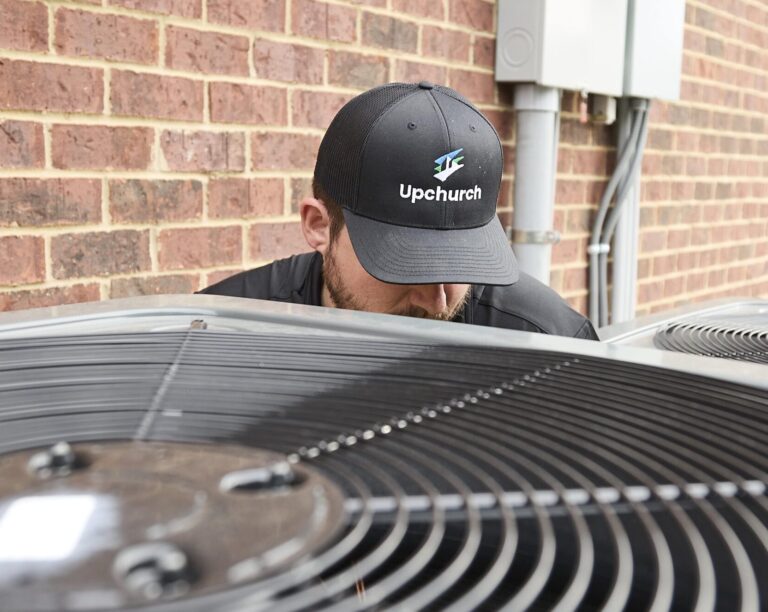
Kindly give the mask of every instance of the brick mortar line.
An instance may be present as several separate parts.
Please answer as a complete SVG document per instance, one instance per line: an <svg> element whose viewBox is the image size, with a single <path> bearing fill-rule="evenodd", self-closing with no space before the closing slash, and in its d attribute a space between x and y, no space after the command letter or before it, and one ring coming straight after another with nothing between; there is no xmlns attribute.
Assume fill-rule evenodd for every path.
<svg viewBox="0 0 768 612"><path fill-rule="evenodd" d="M575 144L561 141L558 150L563 150L594 153L609 152L615 152L617 147L610 147L601 145ZM685 151L678 149L651 149L645 148L644 151L650 151L654 153L658 151L667 151L670 155L708 158L719 155L715 152L709 153L697 153L694 151ZM720 157L736 158L741 159L748 157L756 157L760 159L765 159L766 155L743 155L736 153L726 153L718 156ZM760 138L761 141L766 138Z"/></svg>
<svg viewBox="0 0 768 612"><path fill-rule="evenodd" d="M655 256L659 253L670 253L688 252L700 250L706 250L708 248L725 244L737 246L742 246L745 244L752 244L755 240L751 238L746 238L741 240L728 240L724 242L709 242L705 245L698 245L690 244L685 246L670 248L666 248L660 251L642 252L643 256ZM701 221L700 222L687 224L676 224L668 226L662 225L657 226L653 225L644 226L641 230L650 232L655 231L682 230L686 229L693 230L712 228L712 222ZM719 222L718 227L738 228L741 227L751 227L754 223L755 219L739 219Z"/></svg>
<svg viewBox="0 0 768 612"><path fill-rule="evenodd" d="M152 136L152 143L150 151L150 156L149 167L155 172L160 172L167 171L167 167L164 167L165 158L162 153L161 138L162 131L159 129L154 129Z"/></svg>
<svg viewBox="0 0 768 612"><path fill-rule="evenodd" d="M743 279L745 280L709 286L704 288L691 291L687 291L673 296L650 302L637 302L644 307L652 307L670 304L681 299L687 299L692 298L705 297L715 291L727 291L739 288L746 288L761 284L762 278L755 282L750 279Z"/></svg>
<svg viewBox="0 0 768 612"><path fill-rule="evenodd" d="M768 118L768 113L764 113L739 107L737 108L703 102L696 100L681 100L673 103L677 107L688 108L699 110L718 112L731 116L735 116L753 119ZM697 130L713 132L723 132L729 134L746 134L754 132L743 132L707 127L700 127L683 124L678 124L672 123L669 119L664 122L657 118L651 119L651 127L660 125L664 126L671 125L688 131L692 130ZM732 93L744 94L743 90L729 92ZM700 86L703 83L695 83Z"/></svg>
<svg viewBox="0 0 768 612"><path fill-rule="evenodd" d="M730 160L748 160L753 159L756 161L761 161L766 160L766 156L757 154L742 154L726 153L724 154L717 152L698 153L694 151L690 151L677 149L654 149L656 150L648 150L655 155L659 155L662 151L667 151L664 156L670 156L678 158L690 158L710 160L713 159Z"/></svg>
<svg viewBox="0 0 768 612"><path fill-rule="evenodd" d="M263 171L226 172L198 173L178 171L138 170L90 170L84 169L74 170L1 168L0 173L0 178L39 179L43 178L56 179L83 179L98 180L105 177L117 180L133 179L142 180L198 180L204 182L208 180L240 178L245 179L292 178L312 178L312 170L276 171L267 170Z"/></svg>
<svg viewBox="0 0 768 612"><path fill-rule="evenodd" d="M241 263L244 265L249 259L248 255L249 255L251 245L250 242L250 227L243 224L241 227Z"/></svg>
<svg viewBox="0 0 768 612"><path fill-rule="evenodd" d="M741 0L742 3L745 3L755 7L760 8L766 11L766 7L764 3L764 0Z"/></svg>
<svg viewBox="0 0 768 612"><path fill-rule="evenodd" d="M766 7L764 3L764 0L741 0L741 1L746 3L750 5L750 6L754 6L761 9L765 11Z"/></svg>
<svg viewBox="0 0 768 612"><path fill-rule="evenodd" d="M689 49L683 49L683 53L696 58L702 58L709 62L731 68L737 68L759 76L764 76L765 72L751 66L749 64L736 62L702 52ZM686 75L683 72L681 76Z"/></svg>
<svg viewBox="0 0 768 612"><path fill-rule="evenodd" d="M156 227L150 228L148 241L150 260L150 265L152 273L155 274L159 271L159 249L157 237L158 229Z"/></svg>
<svg viewBox="0 0 768 612"><path fill-rule="evenodd" d="M710 272L721 271L727 273L732 270L744 268L756 263L762 263L761 259L751 259L747 260L737 260L737 263L727 266L721 265L712 267L712 266L704 268L698 267L694 269L680 270L671 273L655 275L638 280L638 285L645 285L657 282L664 282L677 279L681 277L685 277L693 273L702 273L709 274ZM768 274L757 277L753 277L753 280L761 280L764 278L768 278Z"/></svg>
<svg viewBox="0 0 768 612"><path fill-rule="evenodd" d="M363 21L363 13L360 7L355 7L355 40L350 44L358 45L362 46L363 42L363 29L362 25ZM288 30L289 33L292 33L292 30ZM416 25L417 29L421 26Z"/></svg>
<svg viewBox="0 0 768 612"><path fill-rule="evenodd" d="M764 0L738 0L743 4L747 4L761 9L766 10L766 5L764 4ZM700 0L693 0L704 6L709 6L704 3Z"/></svg>
<svg viewBox="0 0 768 612"><path fill-rule="evenodd" d="M286 117L287 127L291 128L295 128L293 120L293 100L296 89L294 88L288 88L286 94Z"/></svg>
<svg viewBox="0 0 768 612"><path fill-rule="evenodd" d="M112 5L76 4L68 0L43 0L44 4L54 13L61 9L68 9L72 11L78 11L89 14L104 15L128 17L135 21L147 22L148 21L158 22L165 15L158 13L154 13L137 9L132 9L116 5ZM199 23L200 20L175 16L177 20L182 20L191 23Z"/></svg>
<svg viewBox="0 0 768 612"><path fill-rule="evenodd" d="M45 281L43 281L47 283L53 279L52 262L51 240L50 236L43 236L44 246L44 269Z"/></svg>
<svg viewBox="0 0 768 612"><path fill-rule="evenodd" d="M701 205L703 201L694 199L675 200L671 199L655 200L642 200L640 205L647 206L692 205ZM766 199L756 196L751 196L748 198L740 198L738 201L749 204L762 204ZM711 202L711 205L721 204L730 207L735 200L734 198L725 198L721 200L712 198L711 200L706 200L706 202ZM597 202L589 203L593 208L597 206Z"/></svg>
<svg viewBox="0 0 768 612"><path fill-rule="evenodd" d="M748 92L752 94L760 94L756 97L764 97L768 100L768 94L763 90L741 85L735 85L716 80L714 80L685 73L681 74L681 80L687 80L693 83L710 86L714 84L719 86L719 88L732 93L741 93ZM749 113L760 113L757 111L743 111ZM729 108L727 107L718 107L721 108Z"/></svg>
<svg viewBox="0 0 768 612"><path fill-rule="evenodd" d="M0 118L28 122L39 122L42 117L48 122L54 122L69 125L98 125L119 127L149 127L161 129L192 129L217 132L236 131L259 132L299 132L312 135L323 135L326 128L306 126L230 123L204 123L204 119L200 121L194 121L178 119L165 119L85 113L49 112L33 110L9 110L0 112ZM752 132L744 132L653 122L651 128L665 131L724 136L759 141L766 139L763 134ZM612 145L576 144L562 142L561 146L565 148L595 151L600 150L616 150ZM320 90L315 93L333 93L347 95L358 93L347 91L324 91ZM767 117L763 114L754 113L756 117ZM711 107L707 108L723 109L724 107ZM506 111L506 109L485 109ZM661 151L648 148L649 151ZM677 151L675 148L666 151Z"/></svg>
<svg viewBox="0 0 768 612"><path fill-rule="evenodd" d="M765 198L759 197L750 197L745 200L756 200L745 202L743 198L724 198L703 203L695 199L675 201L675 203L682 203L699 204L704 207L725 206L733 206L746 203L749 204L758 204L767 205ZM657 208L667 205L662 202L647 201L641 205L646 209Z"/></svg>
<svg viewBox="0 0 768 612"><path fill-rule="evenodd" d="M745 49L757 51L764 54L766 50L757 45L746 42L737 37L728 37L718 32L693 24L685 23L684 25L684 29L688 29L694 32L703 34L721 41L728 41Z"/></svg>
<svg viewBox="0 0 768 612"><path fill-rule="evenodd" d="M244 37L253 37L262 40L271 40L309 46L321 46L325 48L337 50L360 49L374 49L382 53L413 55L401 50L389 48L368 47L362 44L362 38L356 37L355 41L350 42L319 39L296 34L289 30L280 32L271 30L260 30L244 26L242 27L208 21L204 23L196 20L190 20L170 15L165 17L167 25L181 27L192 30ZM350 5L335 4L347 8L356 8L356 21L362 25L363 16L365 12L394 18L417 26L432 25L445 29L470 35L480 32L488 36L493 36L493 34L474 29L448 21L439 21L427 18L423 18L375 7L350 7ZM106 9L105 14L116 14ZM325 2L325 4L334 4L333 2ZM309 45L304 43L313 43Z"/></svg>
<svg viewBox="0 0 768 612"><path fill-rule="evenodd" d="M729 264L719 263L715 263L706 267L702 267L698 266L694 269L683 269L672 272L650 276L643 279L639 279L638 283L657 278L664 279L672 278L677 275L691 273L699 270L704 271L712 271L737 267L741 265L750 265L754 263L761 263L765 261L765 257L761 256L755 256L747 259L737 259ZM672 255L676 256L693 252L690 246L681 248L677 250L659 252L655 254L648 253L642 254L638 257L638 262L642 260L647 260L651 265L654 258L659 257L666 257ZM551 270L567 271L588 269L588 260L584 259L582 261L553 264ZM719 250L724 244L727 246L744 246L745 243L718 243L717 249ZM705 248L702 252L708 252ZM586 258L586 253L582 253ZM753 244L748 242L746 244Z"/></svg>
<svg viewBox="0 0 768 612"><path fill-rule="evenodd" d="M674 180L678 182L697 182L712 183L721 182L721 178L726 178L732 182L745 183L761 183L766 181L767 179L761 175L757 176L737 175L718 175L714 176L710 175L654 175L642 174L640 183L645 182L663 180ZM749 157L756 157L754 156L743 156L734 159L749 161ZM757 161L762 160L758 156Z"/></svg>
<svg viewBox="0 0 768 612"><path fill-rule="evenodd" d="M746 183L760 183L768 182L768 178L761 175L754 176L740 175L700 175L670 174L650 174L644 173L640 175L641 183L671 181L684 183L688 182L719 183L726 178L729 182ZM557 179L572 181L578 180L594 182L596 180L606 181L610 179L610 174L564 173L557 173ZM744 156L731 158L743 161L761 161L765 159L758 156ZM502 177L513 178L514 174L509 174ZM579 203L567 203L568 206ZM706 157L703 159L708 160L713 158Z"/></svg>
<svg viewBox="0 0 768 612"><path fill-rule="evenodd" d="M252 261L255 266L268 263L273 260L265 259L258 259L247 262L236 262L207 267L187 269L161 270L155 273L149 270L137 272L61 279L52 278L51 281L13 285L0 285L0 294L21 291L31 291L55 288L66 288L82 284L109 282L117 280L141 279L151 277L167 277L181 275L195 276L201 274L208 274L241 267L246 263L250 267Z"/></svg>
<svg viewBox="0 0 768 612"><path fill-rule="evenodd" d="M366 56L376 56L409 61L416 61L449 68L457 68L483 74L494 74L494 69L466 62L446 61L436 57L419 55L418 53L408 52L395 49L374 47L360 44L343 43L335 41L323 41L315 39L306 39L289 35L276 36L274 32L267 37L258 37L259 40L316 48L320 50L345 51ZM165 66L157 63L145 64L134 62L112 62L105 59L66 55L50 55L20 50L0 49L0 54L10 59L94 68L114 67L135 70L145 70L154 69L166 71L169 76L201 75L227 77L216 73L203 73ZM247 38L249 42L248 54L252 56L253 42L257 39L255 35L249 37L241 33L240 38ZM199 32L223 33L200 28ZM242 75L231 75L231 78L249 78Z"/></svg>
<svg viewBox="0 0 768 612"><path fill-rule="evenodd" d="M44 155L44 168L39 170L47 175L50 173L53 168L52 153L52 145L51 124L47 121L42 125L43 133ZM10 168L2 168L1 170L14 170ZM15 175L19 173L19 169L16 169Z"/></svg>
<svg viewBox="0 0 768 612"><path fill-rule="evenodd" d="M78 5L79 9L85 12L129 17L141 21L164 21L168 24L208 32L214 32L244 36L243 32L248 32L252 37L263 33L269 36L282 35L297 40L304 40L295 36L287 29L283 33L250 29L207 21L203 16L199 19L181 17L174 15L165 15L117 6ZM364 7L331 1L325 3L356 9L359 14L366 12L393 17L419 25L431 25L472 34L478 34L489 37L493 35L483 31L470 28L445 20L441 21L425 17L419 17L384 8L372 7ZM707 11L727 17L738 23L742 23L761 31L768 29L715 8L699 3L694 0L689 0L694 6L703 8ZM51 14L54 8L72 8L71 3L61 0L45 0ZM720 34L686 22L685 27L706 32L710 35ZM742 45L764 50L748 43ZM203 12L207 14L205 1L203 3ZM740 40L726 38L720 35L725 40ZM287 21L291 13L287 10ZM308 39L320 44L316 39ZM494 26L497 19L494 13ZM326 41L331 44L336 41ZM327 49L327 43L322 46Z"/></svg>
<svg viewBox="0 0 768 612"><path fill-rule="evenodd" d="M694 126L669 124L650 123L651 129L657 129L667 131L687 133L701 134L733 137L738 138L743 138L747 140L764 140L765 136L751 132L737 132L726 130L719 130L715 128L698 128ZM767 115L761 115L761 117L768 117ZM716 107L720 109L725 107Z"/></svg>
<svg viewBox="0 0 768 612"><path fill-rule="evenodd" d="M679 223L667 225L653 226L645 226L644 229L648 231L687 230L699 229L712 227L711 222L702 221L695 223ZM729 228L746 227L751 227L754 223L755 219L740 219L736 220L723 220L717 223L719 228L724 226ZM676 247L672 249L664 249L677 253L684 249L687 253L687 249L696 248L693 244L685 247ZM730 241L728 242L735 245L742 244L738 241ZM752 239L745 239L745 242L751 243ZM723 243L714 243L718 245Z"/></svg>
<svg viewBox="0 0 768 612"><path fill-rule="evenodd" d="M94 276L60 279L53 278L49 281L16 285L0 285L0 293L9 293L17 291L31 291L43 289L71 287L75 285L127 279L140 279L152 276L167 277L181 275L191 276L216 272L238 267L238 263L228 263L209 267L187 269L148 271L144 271L103 276ZM684 270L662 275L652 276L638 280L638 285L664 281L677 278L693 271L709 272L722 270L726 271L743 267L756 263L761 263L764 258L754 258L746 260L738 260L730 266L716 265L694 270ZM586 287L569 291L560 291L562 297L576 297L587 293ZM553 266L552 270L560 272L583 269L583 266L563 267ZM250 260L241 263L259 265L272 261L268 259ZM737 286L745 281L737 281L732 283L710 287L715 288ZM755 284L763 281L768 275L764 275L755 279ZM664 301L675 298L665 298Z"/></svg>
<svg viewBox="0 0 768 612"><path fill-rule="evenodd" d="M112 88L112 68L106 68L103 72L103 111L101 116L112 116L111 98Z"/></svg>
<svg viewBox="0 0 768 612"><path fill-rule="evenodd" d="M707 200L704 204L700 199L692 198L676 200L647 200L640 202L643 207L652 207L669 206L670 204L679 205L696 205L713 206L717 205L732 206L736 204L764 204L765 198L757 196L750 196L746 198L727 198ZM592 208L596 208L596 203L588 205ZM570 208L572 205L563 205Z"/></svg>
<svg viewBox="0 0 768 612"><path fill-rule="evenodd" d="M83 284L94 284L109 283L115 280L121 280L140 279L158 276L169 276L186 275L193 276L197 274L198 269L191 271L177 270L158 272L157 274L147 271L130 275L124 274L119 274L104 276L95 276L61 279L57 279L53 278L49 281L42 283L33 283L21 285L4 285L0 286L0 295L21 291L42 291L50 289L64 289Z"/></svg>
<svg viewBox="0 0 768 612"><path fill-rule="evenodd" d="M756 243L752 240L744 240L742 241L735 241L715 243L707 243L706 248L702 248L703 245L680 247L673 249L666 249L662 251L650 252L640 252L638 255L638 261L643 260L682 254L686 255L695 252L708 252L721 249L721 248L745 246ZM753 262L764 261L765 257L755 257L749 259L736 261ZM718 269L722 268L724 264L717 263L709 267L713 269Z"/></svg>
<svg viewBox="0 0 768 612"><path fill-rule="evenodd" d="M322 136L326 129L307 126L299 126L251 124L207 123L184 120L167 120L127 116L99 115L80 115L33 112L1 112L0 119L40 123L43 118L48 122L52 122L62 125L78 125L100 127L122 127L151 128L159 130L189 130L221 133L234 132L251 134L256 133L286 133L317 136ZM40 118L35 122L34 117Z"/></svg>
<svg viewBox="0 0 768 612"><path fill-rule="evenodd" d="M363 13L368 13L380 15L415 24L416 25L426 25L440 27L444 29L452 30L470 34L480 33L489 36L493 35L483 30L477 30L450 20L449 13L449 6L445 6L444 13L446 16L442 21L434 18L414 15L406 12L398 11L389 4L385 7L367 6L363 6L355 4L340 2L333 0L324 0L325 4L358 9L361 22ZM496 17L494 13L494 33L496 29ZM487 2L487 4L495 4L492 2Z"/></svg>
<svg viewBox="0 0 768 612"><path fill-rule="evenodd" d="M208 194L210 187L210 179L206 177L206 180L201 180L202 186L202 206L201 217L200 222L207 225L210 220L209 215L209 199Z"/></svg>
<svg viewBox="0 0 768 612"><path fill-rule="evenodd" d="M285 0L285 10L284 31L289 33L292 29L292 0Z"/></svg>
<svg viewBox="0 0 768 612"><path fill-rule="evenodd" d="M705 174L700 175L682 174L654 174L644 173L640 175L641 182L668 180L679 182L719 182L719 179L725 178L739 182L761 183L767 182L768 178L761 175L753 176L734 174L717 175ZM722 158L717 156L701 155L679 155L669 154L674 157L702 159L706 161L725 159L729 161L764 161L765 157L750 155L728 157ZM600 179L609 179L610 174L595 174L559 172L556 178L571 181L581 179L589 180ZM657 149L649 151L656 154L662 151ZM506 175L512 178L513 174Z"/></svg>
<svg viewBox="0 0 768 612"><path fill-rule="evenodd" d="M166 18L162 18L158 20L158 66L163 69L166 69L165 60L167 45ZM205 5L208 2L203 1L201 4ZM249 56L251 54L249 48Z"/></svg>
<svg viewBox="0 0 768 612"><path fill-rule="evenodd" d="M291 187L290 185L291 179L283 176L283 215L287 216L291 215Z"/></svg>
<svg viewBox="0 0 768 612"><path fill-rule="evenodd" d="M755 204L759 205L765 202L764 198L755 197L746 199L738 198L730 198L718 200L714 200L707 204L702 204L699 200L693 199L675 200L673 205L683 205L692 206L696 205L712 207L717 206L722 206L731 207L743 204ZM669 203L653 201L655 202L647 202L643 204L644 209L652 209L664 207L668 207ZM589 209L595 209L593 204ZM658 227L668 227L662 225Z"/></svg>
<svg viewBox="0 0 768 612"><path fill-rule="evenodd" d="M424 57L424 28L420 24L417 29L416 46L416 54L420 57ZM470 44L470 63L472 63L471 48L471 41Z"/></svg>
<svg viewBox="0 0 768 612"><path fill-rule="evenodd" d="M47 45L49 54L54 55L55 53L55 24L54 9L52 5L46 4L47 17L48 35Z"/></svg>
<svg viewBox="0 0 768 612"><path fill-rule="evenodd" d="M252 142L252 138L249 137L245 139L244 156L244 162L246 171L244 174L253 175L253 159ZM279 172L280 177L284 176L283 172Z"/></svg>
<svg viewBox="0 0 768 612"><path fill-rule="evenodd" d="M202 182L221 179L233 179L312 178L312 170L275 171L269 170L258 171L254 170L239 173L229 172L195 173L170 171L166 172L154 170L142 171L120 170L71 170L22 170L11 168L0 169L0 179L10 178L27 179L75 179L98 180L104 178L119 180L135 179L140 180L157 181L166 180L170 181L197 180Z"/></svg>
<svg viewBox="0 0 768 612"><path fill-rule="evenodd" d="M89 118L99 119L106 118L123 121L141 121L145 123L151 123L161 126L186 125L241 126L249 129L266 128L273 129L287 126L260 124L236 123L226 123L220 122L208 124L204 123L204 119L198 122L183 119L139 117L75 111L67 112L63 111L53 112L30 109L5 109L0 111L0 118L24 121L33 121L39 117L56 120L64 123L77 123ZM211 83L219 83L268 87L275 89L284 89L286 93L292 90L314 93L325 93L345 95L357 95L361 90L354 88L346 88L337 86L295 85L242 77L232 79L224 77L204 77L195 80L207 85ZM475 105L482 110L512 112L512 108L486 103L480 103ZM325 132L325 128L319 128L308 126L301 129ZM145 73L154 76L165 76L152 73Z"/></svg>
<svg viewBox="0 0 768 612"><path fill-rule="evenodd" d="M637 305L648 306L653 306L665 304L689 297L694 297L705 296L712 293L715 290L727 290L740 287L748 287L759 284L765 280L761 277L754 282L750 279L709 286L699 289L690 291L686 291L651 302L641 302L637 301ZM588 289L579 289L570 291L559 291L560 295L564 298L569 298L580 297L583 295L588 295ZM650 284L655 279L649 279L647 284Z"/></svg>
<svg viewBox="0 0 768 612"><path fill-rule="evenodd" d="M673 249L666 249L649 252L640 251L638 254L638 259L663 255L686 253L696 251L704 251L725 246L742 246L751 244L755 244L755 239L747 238L740 241L730 241L714 243L707 243L707 245L690 245L683 247L677 247ZM576 230L561 234L561 241L570 240L578 240L589 239L591 236L591 231L579 231ZM651 225L642 227L641 226L640 231L662 231L666 229L666 226L661 226ZM700 229L702 224L706 227L709 226L704 222L694 228L689 229ZM745 221L744 226L753 224Z"/></svg>
<svg viewBox="0 0 768 612"><path fill-rule="evenodd" d="M112 220L110 208L110 199L109 180L105 177L101 179L101 211L102 221L101 225L104 227L112 227Z"/></svg>
<svg viewBox="0 0 768 612"><path fill-rule="evenodd" d="M256 39L255 35L251 33L248 37L248 43L247 64L248 74L250 79L254 79L258 77L256 66L254 59L254 50Z"/></svg>
<svg viewBox="0 0 768 612"><path fill-rule="evenodd" d="M106 225L99 223L75 225L39 226L8 226L0 227L0 236L5 237L12 236L25 237L55 237L65 235L81 235L91 233L103 233L121 231L141 231L156 230L160 231L194 229L218 229L232 227L260 225L265 225L275 223L299 223L300 217L296 214L289 215L275 215L255 217L247 219L239 218L212 218L203 226L200 220L170 221L160 223L138 222L134 223L122 222Z"/></svg>
<svg viewBox="0 0 768 612"><path fill-rule="evenodd" d="M734 15L726 11L701 2L697 0L687 0L688 4L696 8L701 8L710 13L718 15L722 17L726 17L735 23L738 23L749 26L760 31L768 32L768 27L753 23L747 19ZM768 19L768 13L765 8L758 5L752 5L762 9L767 19Z"/></svg>
<svg viewBox="0 0 768 612"><path fill-rule="evenodd" d="M205 126L214 125L211 119L211 110L210 81L203 81L203 116L202 121Z"/></svg>
<svg viewBox="0 0 768 612"><path fill-rule="evenodd" d="M63 56L30 56L28 52L10 52L0 49L0 59L8 59L12 61L26 61L51 66L76 67L109 70L119 70L123 72L133 72L142 75L184 79L196 82L212 83L216 82L267 87L278 89L301 88L310 91L337 93L359 93L359 88L334 85L296 84L282 81L260 78L256 76L229 75L225 74L193 72L167 68L153 65L119 64L91 60L75 63L68 61L57 61ZM50 59L57 60L51 63Z"/></svg>

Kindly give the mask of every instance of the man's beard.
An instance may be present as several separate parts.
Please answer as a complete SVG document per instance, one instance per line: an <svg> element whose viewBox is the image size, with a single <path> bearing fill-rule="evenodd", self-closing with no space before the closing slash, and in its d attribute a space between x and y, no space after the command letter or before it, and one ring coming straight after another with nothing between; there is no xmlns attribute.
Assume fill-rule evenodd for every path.
<svg viewBox="0 0 768 612"><path fill-rule="evenodd" d="M324 283L335 306L344 309L372 312L367 305L356 297L345 284L336 264L332 246L323 258L323 271ZM385 314L389 314L436 320L450 321L463 309L469 299L470 292L468 289L464 296L454 307L435 314L430 313L418 306L410 305L404 309L389 311Z"/></svg>

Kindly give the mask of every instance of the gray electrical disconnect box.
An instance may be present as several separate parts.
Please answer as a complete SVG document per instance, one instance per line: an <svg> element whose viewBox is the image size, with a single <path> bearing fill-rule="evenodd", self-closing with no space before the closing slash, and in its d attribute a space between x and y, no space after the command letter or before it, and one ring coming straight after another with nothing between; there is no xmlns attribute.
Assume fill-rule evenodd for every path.
<svg viewBox="0 0 768 612"><path fill-rule="evenodd" d="M590 93L621 96L623 92L625 45L628 0L500 0L498 6L498 25L496 59L496 80L503 82L530 82L545 86L571 90L585 90Z"/></svg>
<svg viewBox="0 0 768 612"><path fill-rule="evenodd" d="M684 30L685 0L629 0L624 88L624 95L642 98L673 100L679 99Z"/></svg>

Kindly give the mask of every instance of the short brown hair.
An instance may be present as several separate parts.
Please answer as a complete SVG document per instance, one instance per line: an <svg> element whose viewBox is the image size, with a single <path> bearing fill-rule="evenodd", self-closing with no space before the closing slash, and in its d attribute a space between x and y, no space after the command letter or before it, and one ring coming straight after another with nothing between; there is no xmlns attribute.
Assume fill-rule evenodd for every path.
<svg viewBox="0 0 768 612"><path fill-rule="evenodd" d="M330 239L332 245L345 225L344 218L341 206L332 199L325 191L319 183L316 178L313 178L312 185L313 198L321 201L325 206L329 216L330 224Z"/></svg>

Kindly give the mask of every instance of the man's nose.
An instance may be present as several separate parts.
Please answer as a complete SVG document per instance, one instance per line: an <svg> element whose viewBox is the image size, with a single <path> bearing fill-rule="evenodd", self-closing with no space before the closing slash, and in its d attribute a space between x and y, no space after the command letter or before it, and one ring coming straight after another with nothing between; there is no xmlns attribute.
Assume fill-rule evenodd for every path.
<svg viewBox="0 0 768 612"><path fill-rule="evenodd" d="M443 312L447 307L447 298L444 284L431 284L427 285L417 285L412 288L411 297L411 304L421 308L431 315L434 315Z"/></svg>

